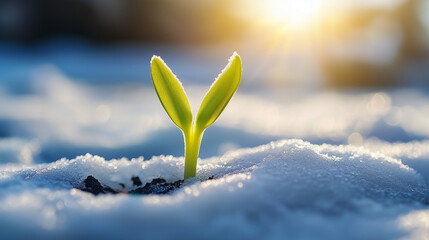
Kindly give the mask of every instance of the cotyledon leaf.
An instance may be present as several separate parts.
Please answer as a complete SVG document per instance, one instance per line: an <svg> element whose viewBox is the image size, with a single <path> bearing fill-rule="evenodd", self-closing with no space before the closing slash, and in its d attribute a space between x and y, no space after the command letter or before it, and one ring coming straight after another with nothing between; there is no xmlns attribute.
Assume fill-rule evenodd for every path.
<svg viewBox="0 0 429 240"><path fill-rule="evenodd" d="M152 81L157 94L164 108L172 120L178 127L184 131L187 131L192 128L192 114L189 102L181 83L161 58L157 56L153 56L151 60L151 69Z"/></svg>
<svg viewBox="0 0 429 240"><path fill-rule="evenodd" d="M242 69L242 65L241 60L238 54L234 52L230 59L228 64L219 75L206 94L200 106L196 119L196 124L195 128L203 130L215 122L226 106L233 95L236 91L240 83L241 79Z"/></svg>

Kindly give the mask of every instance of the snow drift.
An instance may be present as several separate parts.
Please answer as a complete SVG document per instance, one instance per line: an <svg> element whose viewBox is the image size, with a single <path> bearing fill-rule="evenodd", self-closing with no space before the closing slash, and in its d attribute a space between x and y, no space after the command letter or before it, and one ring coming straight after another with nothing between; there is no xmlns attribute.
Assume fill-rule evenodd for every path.
<svg viewBox="0 0 429 240"><path fill-rule="evenodd" d="M167 195L138 196L125 194L96 196L77 190L88 175L93 175L103 184L119 188L123 182L126 192L133 189L130 177L137 176L145 183L158 176L173 181L183 178L183 159L170 156L154 157L146 162L143 158L110 160L88 154L71 160L63 159L50 164L28 165L4 165L0 171L0 230L6 239L26 238L36 235L46 239L112 239L120 237L126 239L235 239L239 238L254 239L283 239L287 237L295 239L392 239L406 237L417 239L425 234L425 223L429 218L428 210L424 210L429 198L428 186L420 174L400 161L382 154L351 146L315 145L299 140L283 140L254 148L231 151L222 156L199 160L196 178L185 182L183 187ZM214 180L205 180L212 176ZM416 214L423 217L414 218Z"/></svg>

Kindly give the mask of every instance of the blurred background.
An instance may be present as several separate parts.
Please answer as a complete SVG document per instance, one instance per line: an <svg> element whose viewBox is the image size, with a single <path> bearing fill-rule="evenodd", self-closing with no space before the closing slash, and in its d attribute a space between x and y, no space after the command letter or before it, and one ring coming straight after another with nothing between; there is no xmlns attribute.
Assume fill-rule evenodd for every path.
<svg viewBox="0 0 429 240"><path fill-rule="evenodd" d="M429 5L429 0L265 0L203 0L0 0L0 163L34 163L55 161L63 157L70 158L90 152L107 158L134 157L143 156L147 159L156 154L183 156L183 143L181 134L162 109L151 84L149 60L153 54L161 56L183 83L195 113L202 98L233 52L237 51L243 59L243 78L240 88L216 124L207 130L203 139L200 156L204 158L220 155L235 148L250 147L285 138L300 138L315 143L367 145L377 141L397 142L424 141L429 138Z"/></svg>

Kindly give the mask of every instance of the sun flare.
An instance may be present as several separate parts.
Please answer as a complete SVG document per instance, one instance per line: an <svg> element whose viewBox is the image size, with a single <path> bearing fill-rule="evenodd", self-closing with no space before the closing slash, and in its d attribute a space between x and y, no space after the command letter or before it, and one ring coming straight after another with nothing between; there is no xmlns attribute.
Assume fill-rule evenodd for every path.
<svg viewBox="0 0 429 240"><path fill-rule="evenodd" d="M265 8L267 19L277 24L281 24L285 27L289 29L302 29L306 27L313 22L317 18L321 11L321 0L271 0L266 2Z"/></svg>

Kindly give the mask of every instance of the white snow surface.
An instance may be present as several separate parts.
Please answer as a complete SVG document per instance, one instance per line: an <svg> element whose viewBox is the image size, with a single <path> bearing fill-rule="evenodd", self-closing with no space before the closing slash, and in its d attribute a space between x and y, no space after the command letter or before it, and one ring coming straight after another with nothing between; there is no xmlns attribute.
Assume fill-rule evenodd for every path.
<svg viewBox="0 0 429 240"><path fill-rule="evenodd" d="M177 156L183 155L182 135L165 112L151 85L132 85L106 86L83 83L69 77L54 66L41 66L32 75L30 93L18 94L0 90L0 163L21 163L25 164L51 162L63 157L71 158L89 152L109 158L151 156L163 154ZM240 88L215 124L207 130L201 146L200 156L207 157L222 155L225 151L245 147L253 147L270 141L288 138L300 138L314 143L349 144L359 145L373 137L390 142L429 139L429 98L425 92L417 89L400 89L385 91L372 91L338 92L326 90L301 92L294 89L263 89L255 91ZM184 86L189 98L193 112L197 112L201 100L209 87L184 81Z"/></svg>
<svg viewBox="0 0 429 240"><path fill-rule="evenodd" d="M196 178L187 180L181 188L167 195L148 195L108 194L96 196L76 189L83 186L83 181L88 175L92 175L105 185L120 189L120 183L125 184L124 192L134 189L130 177L137 176L145 183L159 177L173 182L183 177L183 159L170 156L158 156L146 161L142 158L109 160L88 154L71 160L63 159L47 164L20 165L14 164L2 165L0 169L0 228L2 239L22 239L37 236L41 239L427 239L429 231L429 210L427 206L429 198L429 189L425 180L418 172L388 154L372 152L363 147L336 145L314 145L301 140L284 140L257 147L231 151L222 156L199 160ZM213 175L214 180L206 180Z"/></svg>
<svg viewBox="0 0 429 240"><path fill-rule="evenodd" d="M162 56L183 83L194 112L230 52L212 51L217 57L199 58L181 47L180 54L167 50L158 52L151 48L109 52L67 49L60 45L57 53L42 51L37 56L8 50L1 58L0 91L0 239L250 239L429 239L429 106L429 95L425 88L336 91L317 87L309 89L277 84L287 81L287 74L298 74L302 84L312 81L318 73L296 68L296 61L287 61L283 53L269 61L251 49L252 55L240 52L245 60L242 84L228 106L214 125L207 130L202 142L197 177L184 183L183 187L167 195L94 195L78 190L87 176L92 175L108 186L125 191L134 189L130 178L137 175L144 183L160 177L174 182L183 177L183 155L182 136L163 109L151 84L148 59L155 53ZM270 141L297 138L307 140L285 140L247 149ZM123 156L144 158L110 160ZM268 66L282 71L269 71ZM328 143L336 145L314 145L318 143ZM87 152L94 154L76 157ZM215 180L206 180L213 175Z"/></svg>

